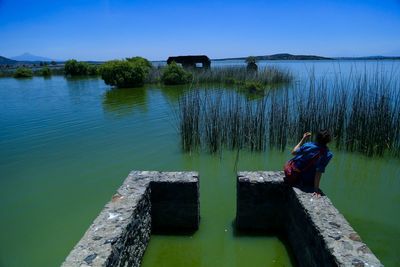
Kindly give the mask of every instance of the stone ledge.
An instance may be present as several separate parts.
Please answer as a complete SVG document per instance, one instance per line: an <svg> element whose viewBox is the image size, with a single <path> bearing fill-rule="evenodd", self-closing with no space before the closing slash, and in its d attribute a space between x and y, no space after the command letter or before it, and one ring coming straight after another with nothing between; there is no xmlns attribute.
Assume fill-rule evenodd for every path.
<svg viewBox="0 0 400 267"><path fill-rule="evenodd" d="M383 266L346 220L333 205L327 196L313 197L311 193L307 193L300 189L287 186L283 182L284 172L239 172L237 180L237 210L236 223L239 230L258 230L273 231L280 230L286 235L297 262L299 266Z"/></svg>
<svg viewBox="0 0 400 267"><path fill-rule="evenodd" d="M146 171L132 171L112 198L106 205L78 243L70 253L62 265L66 267L73 266L139 266L153 230L152 217L160 218L159 212L169 216L157 222L157 227L168 230L175 222L179 222L179 227L195 230L199 227L199 177L197 172L168 172ZM165 193L158 196L151 195L152 185L157 185L157 191ZM152 209L153 200L156 208ZM167 209L169 213L165 213L163 209Z"/></svg>

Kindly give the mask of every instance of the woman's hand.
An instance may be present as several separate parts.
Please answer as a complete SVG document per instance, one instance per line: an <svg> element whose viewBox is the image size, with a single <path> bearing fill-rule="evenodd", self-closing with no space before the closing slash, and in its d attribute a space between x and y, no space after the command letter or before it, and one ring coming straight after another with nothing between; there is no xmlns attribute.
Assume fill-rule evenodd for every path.
<svg viewBox="0 0 400 267"><path fill-rule="evenodd" d="M303 134L303 136L302 140L306 140L307 139L311 136L311 132L307 132Z"/></svg>
<svg viewBox="0 0 400 267"><path fill-rule="evenodd" d="M317 198L321 197L321 193L319 192L313 192L312 196L316 198Z"/></svg>

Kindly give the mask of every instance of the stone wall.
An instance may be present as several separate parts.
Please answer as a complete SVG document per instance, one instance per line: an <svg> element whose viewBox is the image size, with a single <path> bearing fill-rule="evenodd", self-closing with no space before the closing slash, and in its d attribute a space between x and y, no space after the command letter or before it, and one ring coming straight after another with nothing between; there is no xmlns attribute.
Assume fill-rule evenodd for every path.
<svg viewBox="0 0 400 267"><path fill-rule="evenodd" d="M244 231L260 230L273 232L280 231L285 234L291 247L298 266L383 266L380 262L362 241L360 237L333 205L327 196L313 197L311 193L307 193L307 189L292 188L283 183L283 172L239 172L237 180L237 209L236 224L238 229Z"/></svg>
<svg viewBox="0 0 400 267"><path fill-rule="evenodd" d="M75 266L139 266L149 241L152 231L174 231L178 229L183 229L193 231L197 230L199 225L199 187L198 174L194 172L167 172L145 171L132 171L116 193L94 221L82 238L70 253L62 265L66 267Z"/></svg>

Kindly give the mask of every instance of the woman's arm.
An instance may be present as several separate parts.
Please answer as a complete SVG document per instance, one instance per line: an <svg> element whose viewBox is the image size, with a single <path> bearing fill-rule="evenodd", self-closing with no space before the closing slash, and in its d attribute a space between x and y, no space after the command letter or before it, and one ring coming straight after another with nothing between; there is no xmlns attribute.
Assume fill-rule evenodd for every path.
<svg viewBox="0 0 400 267"><path fill-rule="evenodd" d="M311 133L309 132L305 132L303 136L299 143L292 149L291 153L292 155L296 155L296 152L304 143L311 135Z"/></svg>

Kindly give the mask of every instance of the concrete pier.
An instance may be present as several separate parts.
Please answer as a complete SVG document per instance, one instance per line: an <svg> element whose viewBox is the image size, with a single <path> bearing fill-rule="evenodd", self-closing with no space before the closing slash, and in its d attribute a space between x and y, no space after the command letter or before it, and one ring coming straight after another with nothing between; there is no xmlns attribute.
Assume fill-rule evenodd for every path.
<svg viewBox="0 0 400 267"><path fill-rule="evenodd" d="M192 233L198 229L200 217L199 198L199 175L195 172L178 172L132 171L112 198L107 204L63 263L63 267L78 266L140 266L144 254L152 233ZM346 220L333 205L327 196L315 197L305 188L293 188L283 183L283 172L239 172L237 176L237 200L236 229L242 233L251 232L252 236L256 232L274 234L279 233L285 235L298 266L383 266Z"/></svg>
<svg viewBox="0 0 400 267"><path fill-rule="evenodd" d="M132 171L112 198L107 204L63 263L63 267L80 266L139 266L153 231L161 232L166 231L194 231L198 229L200 217L199 210L199 177L197 172L168 172L146 171Z"/></svg>
<svg viewBox="0 0 400 267"><path fill-rule="evenodd" d="M237 206L236 225L239 231L263 231L274 232L279 231L287 237L298 266L383 266L346 220L333 205L327 196L313 197L311 193L307 193L307 188L302 189L290 187L283 183L284 172L239 172L237 178Z"/></svg>

